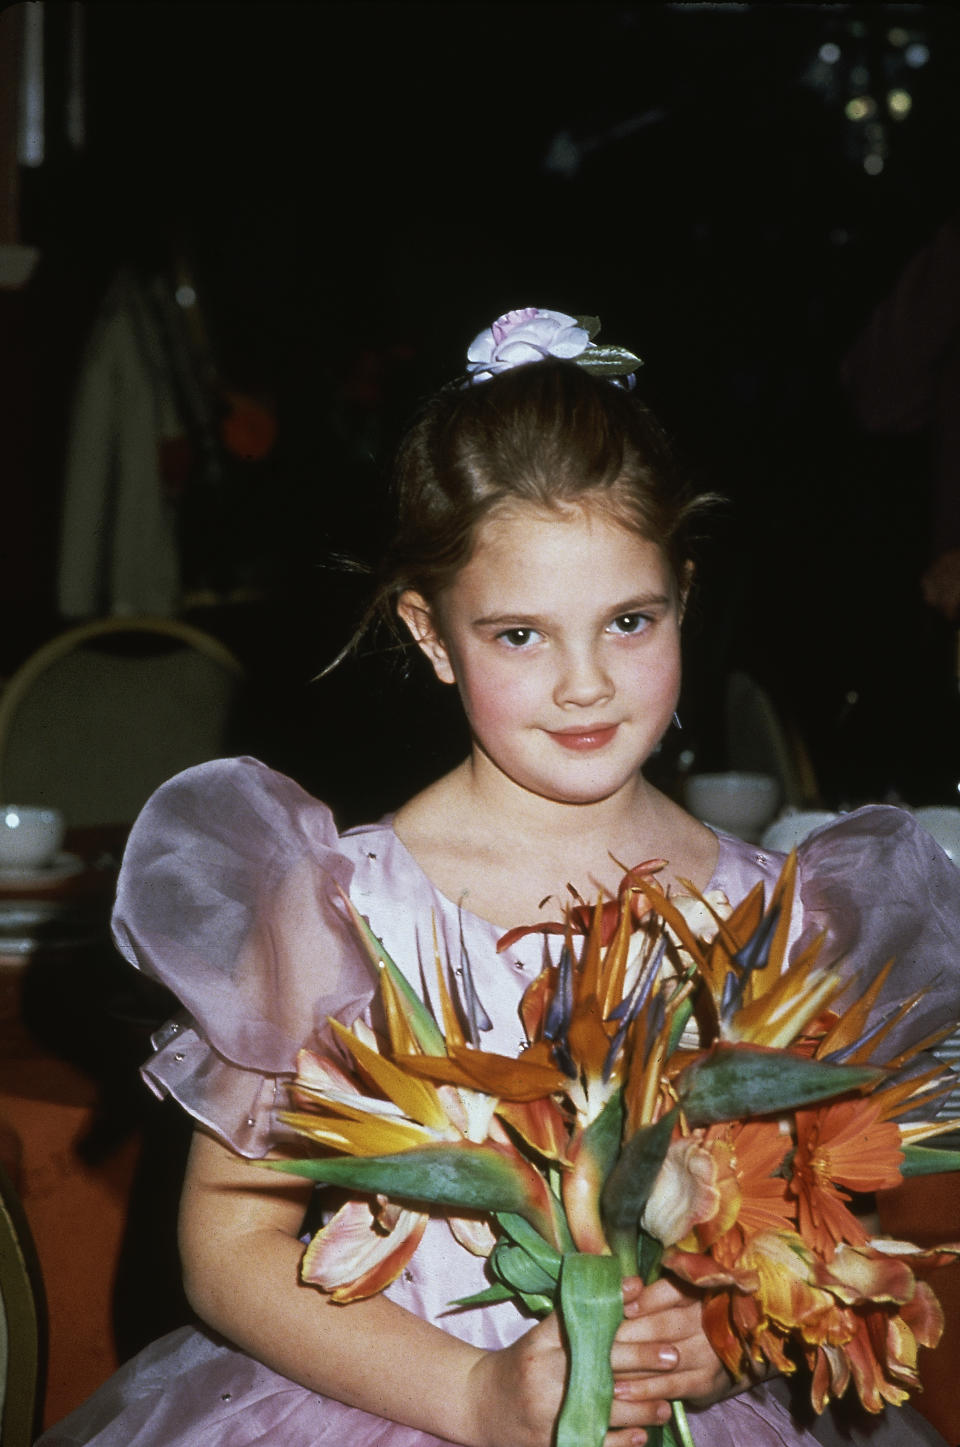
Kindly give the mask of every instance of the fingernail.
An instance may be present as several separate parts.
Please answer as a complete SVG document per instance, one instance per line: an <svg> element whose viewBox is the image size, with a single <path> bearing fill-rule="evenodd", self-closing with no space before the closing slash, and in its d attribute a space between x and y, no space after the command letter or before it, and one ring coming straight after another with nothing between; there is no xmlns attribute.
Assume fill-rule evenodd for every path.
<svg viewBox="0 0 960 1447"><path fill-rule="evenodd" d="M657 1418L660 1423L665 1423L670 1420L672 1414L672 1410L669 1404L663 1403L657 1408Z"/></svg>
<svg viewBox="0 0 960 1447"><path fill-rule="evenodd" d="M665 1346L658 1350L658 1360L661 1365L668 1368L672 1368L678 1365L679 1355L677 1349L672 1346Z"/></svg>

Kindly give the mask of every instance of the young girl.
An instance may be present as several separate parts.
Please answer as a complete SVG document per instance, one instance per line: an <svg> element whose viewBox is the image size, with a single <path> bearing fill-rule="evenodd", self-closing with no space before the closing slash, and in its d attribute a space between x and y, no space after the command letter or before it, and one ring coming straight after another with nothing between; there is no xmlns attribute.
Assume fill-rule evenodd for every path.
<svg viewBox="0 0 960 1447"><path fill-rule="evenodd" d="M772 884L783 860L706 828L646 782L642 769L673 719L680 685L680 627L691 582L689 534L700 504L674 480L659 429L628 387L585 370L593 348L572 319L531 310L503 317L471 347L471 380L441 392L413 427L398 458L399 526L377 601L395 611L443 684L457 686L473 737L469 758L382 821L338 835L329 812L290 781L249 759L209 763L172 780L147 805L131 836L118 890L115 935L130 961L176 990L186 1012L162 1031L145 1075L158 1091L174 1095L198 1122L183 1194L180 1235L187 1292L204 1327L178 1331L142 1353L41 1444L237 1447L266 1442L302 1447L549 1447L564 1385L565 1355L555 1318L532 1324L512 1303L452 1313L447 1304L486 1285L482 1261L458 1246L442 1218L432 1220L411 1265L385 1294L344 1307L297 1280L309 1188L248 1164L286 1145L278 1119L298 1047L322 1040L328 1014L349 1022L368 1007L375 986L335 897L342 885L416 987L433 959L433 922L453 966L466 950L491 1027L487 1047L514 1055L522 1042L518 1003L543 963L543 938L529 935L500 955L495 943L509 927L557 918L572 883L585 899L617 888L623 864L664 857L666 883L686 879L739 901L758 879ZM960 1009L955 943L960 925L960 877L905 814L869 808L818 834L804 850L796 931L826 924L852 967L898 955L897 995L925 983L928 1002L897 1039L918 1038ZM829 1417L805 1430L791 1415L783 1384L732 1382L701 1330L699 1301L665 1278L641 1293L637 1281L625 1284L625 1318L611 1353L617 1384L606 1447L643 1443L677 1397L688 1403L696 1443L722 1447L842 1441ZM872 1424L874 1446L940 1440L907 1411Z"/></svg>

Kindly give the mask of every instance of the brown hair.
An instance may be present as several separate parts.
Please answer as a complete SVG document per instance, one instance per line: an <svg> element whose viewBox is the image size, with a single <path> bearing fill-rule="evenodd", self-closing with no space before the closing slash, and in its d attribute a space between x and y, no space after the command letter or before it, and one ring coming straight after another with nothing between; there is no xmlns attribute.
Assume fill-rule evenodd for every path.
<svg viewBox="0 0 960 1447"><path fill-rule="evenodd" d="M397 527L381 566L378 586L358 636L376 616L396 630L396 600L408 588L432 604L470 558L479 524L498 506L513 501L553 509L590 500L601 502L622 525L660 546L681 586L692 543L692 523L714 498L695 494L678 474L664 432L647 407L634 394L569 362L548 360L510 369L480 384L449 386L428 402L399 447L394 478Z"/></svg>

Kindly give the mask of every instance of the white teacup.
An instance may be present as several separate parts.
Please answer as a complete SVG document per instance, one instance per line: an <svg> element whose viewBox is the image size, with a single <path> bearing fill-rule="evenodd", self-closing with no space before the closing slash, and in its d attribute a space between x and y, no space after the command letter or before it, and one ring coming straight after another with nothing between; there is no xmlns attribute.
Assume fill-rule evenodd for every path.
<svg viewBox="0 0 960 1447"><path fill-rule="evenodd" d="M780 816L763 833L761 843L764 848L781 852L788 853L818 828L835 820L839 815L825 811L793 809Z"/></svg>
<svg viewBox="0 0 960 1447"><path fill-rule="evenodd" d="M960 808L948 806L931 806L915 809L915 818L933 837L951 860L960 867Z"/></svg>
<svg viewBox="0 0 960 1447"><path fill-rule="evenodd" d="M61 849L65 833L65 820L62 812L52 807L11 804L1 804L0 809L0 869L17 870L38 868L50 863Z"/></svg>
<svg viewBox="0 0 960 1447"><path fill-rule="evenodd" d="M754 839L774 814L780 797L780 784L774 777L754 772L728 771L714 774L693 774L687 778L685 786L685 804L697 818L719 829L747 839Z"/></svg>

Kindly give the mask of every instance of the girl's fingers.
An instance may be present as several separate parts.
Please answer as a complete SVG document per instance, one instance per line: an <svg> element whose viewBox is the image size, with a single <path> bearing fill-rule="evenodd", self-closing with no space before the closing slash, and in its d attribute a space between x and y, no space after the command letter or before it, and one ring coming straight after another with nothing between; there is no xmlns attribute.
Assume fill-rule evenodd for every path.
<svg viewBox="0 0 960 1447"><path fill-rule="evenodd" d="M701 1298L680 1288L677 1284L664 1277L645 1287L640 1278L626 1278L623 1283L624 1314L629 1319L656 1313L663 1310L693 1308L699 1310L702 1304Z"/></svg>
<svg viewBox="0 0 960 1447"><path fill-rule="evenodd" d="M620 1402L641 1403L680 1399L708 1401L730 1392L730 1377L703 1331L700 1302L663 1278L645 1289L635 1278L624 1283L625 1320L618 1331L610 1358L616 1378L615 1396Z"/></svg>
<svg viewBox="0 0 960 1447"><path fill-rule="evenodd" d="M648 1429L669 1421L672 1414L671 1404L661 1398L643 1402L638 1402L615 1399L611 1412L610 1429L605 1440L605 1447L614 1442L623 1443L630 1441L630 1432L644 1432Z"/></svg>
<svg viewBox="0 0 960 1447"><path fill-rule="evenodd" d="M663 1374L676 1370L680 1363L680 1348L676 1343L666 1340L642 1340L638 1342L623 1340L617 1337L611 1352L611 1362L615 1376L623 1376L639 1373Z"/></svg>
<svg viewBox="0 0 960 1447"><path fill-rule="evenodd" d="M650 1368L639 1354L635 1366L615 1373L614 1396L615 1402L635 1404L682 1400L702 1405L729 1394L732 1384L730 1374L714 1355L707 1355L697 1351L681 1352L679 1361L673 1369Z"/></svg>
<svg viewBox="0 0 960 1447"><path fill-rule="evenodd" d="M626 1404L644 1404L680 1400L700 1405L729 1394L732 1382L729 1374L721 1370L719 1374L708 1368L665 1374L642 1374L615 1378L614 1401Z"/></svg>

